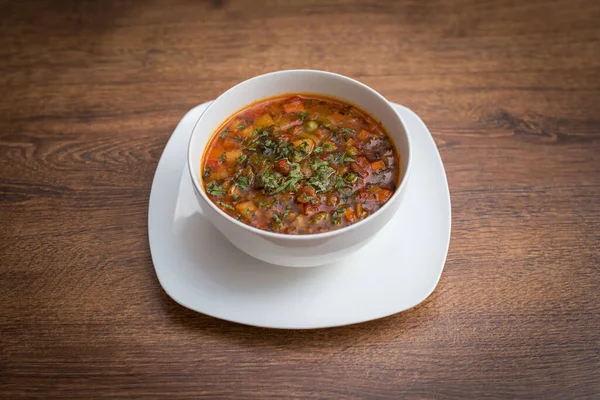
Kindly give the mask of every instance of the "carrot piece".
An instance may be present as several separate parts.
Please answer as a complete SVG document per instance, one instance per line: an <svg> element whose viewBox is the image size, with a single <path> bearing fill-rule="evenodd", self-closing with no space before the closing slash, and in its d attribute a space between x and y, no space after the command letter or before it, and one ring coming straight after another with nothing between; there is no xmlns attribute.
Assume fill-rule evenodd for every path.
<svg viewBox="0 0 600 400"><path fill-rule="evenodd" d="M373 171L377 171L385 168L385 162L382 160L379 160L375 161L370 164Z"/></svg>
<svg viewBox="0 0 600 400"><path fill-rule="evenodd" d="M392 195L392 191L387 189L381 189L381 190L377 192L376 196L378 201L383 203L387 202Z"/></svg>
<svg viewBox="0 0 600 400"><path fill-rule="evenodd" d="M364 141L366 140L371 133L370 132L365 130L361 130L356 136L357 140Z"/></svg>
<svg viewBox="0 0 600 400"><path fill-rule="evenodd" d="M369 214L368 210L365 210L360 202L356 206L356 214L358 218L358 219L362 219L366 218Z"/></svg>
<svg viewBox="0 0 600 400"><path fill-rule="evenodd" d="M355 213L353 209L349 208L347 208L344 212L345 219L350 223L353 223L357 221L357 218Z"/></svg>

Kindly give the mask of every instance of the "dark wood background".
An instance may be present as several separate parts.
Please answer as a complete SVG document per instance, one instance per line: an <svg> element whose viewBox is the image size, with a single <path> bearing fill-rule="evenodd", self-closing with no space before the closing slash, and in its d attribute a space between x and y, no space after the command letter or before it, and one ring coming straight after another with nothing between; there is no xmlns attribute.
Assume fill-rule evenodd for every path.
<svg viewBox="0 0 600 400"><path fill-rule="evenodd" d="M0 398L326 398L481 398L600 399L600 1L538 1L319 1L0 1L0 7ZM414 109L430 127L445 163L453 205L453 230L448 260L438 288L424 303L409 311L374 322L318 331L280 331L247 327L210 318L179 306L162 291L153 269L147 240L147 212L151 181L161 153L179 119L193 106L214 98L234 84L261 73L288 68L315 68L337 72L364 81L389 99Z"/></svg>

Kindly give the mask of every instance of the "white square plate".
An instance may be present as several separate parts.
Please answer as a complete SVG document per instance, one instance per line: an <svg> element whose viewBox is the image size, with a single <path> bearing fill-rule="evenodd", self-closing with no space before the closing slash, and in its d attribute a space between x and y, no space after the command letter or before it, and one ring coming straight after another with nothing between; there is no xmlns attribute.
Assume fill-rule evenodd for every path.
<svg viewBox="0 0 600 400"><path fill-rule="evenodd" d="M151 253L157 276L163 288L176 302L195 311L226 320L261 327L296 329L321 328L352 324L384 317L414 307L430 295L440 279L449 246L451 221L450 197L444 168L432 136L420 118L410 110L400 105L394 105L405 124L413 145L413 168L404 202L396 215L369 244L348 261L314 268L289 268L267 264L252 258L236 248L204 218L194 195L186 164L187 146L194 125L209 103L205 103L189 111L179 123L163 152L155 174L150 197L148 229Z"/></svg>

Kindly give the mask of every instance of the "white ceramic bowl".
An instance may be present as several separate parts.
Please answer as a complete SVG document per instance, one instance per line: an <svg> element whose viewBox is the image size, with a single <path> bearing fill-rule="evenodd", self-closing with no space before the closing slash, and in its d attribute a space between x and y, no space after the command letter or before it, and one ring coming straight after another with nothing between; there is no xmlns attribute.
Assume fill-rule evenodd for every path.
<svg viewBox="0 0 600 400"><path fill-rule="evenodd" d="M411 165L411 147L409 138L400 117L385 98L369 87L348 77L328 72L312 70L290 70L270 73L247 80L231 88L216 99L198 119L191 136L188 152L188 165L195 193L204 215L233 245L253 257L272 264L291 267L308 267L331 263L349 256L369 242L374 236L395 214L404 198ZM251 227L232 218L211 202L204 191L200 172L203 153L213 134L225 120L240 110L259 100L286 94L313 94L333 97L357 106L381 122L393 140L400 155L401 167L400 185L385 205L368 217L352 225L332 232L302 235L294 235L274 233Z"/></svg>

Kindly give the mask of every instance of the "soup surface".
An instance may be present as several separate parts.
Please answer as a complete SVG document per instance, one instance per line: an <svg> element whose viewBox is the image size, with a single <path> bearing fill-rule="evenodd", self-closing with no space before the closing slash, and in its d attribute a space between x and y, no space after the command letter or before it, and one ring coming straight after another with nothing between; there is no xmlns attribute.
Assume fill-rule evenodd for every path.
<svg viewBox="0 0 600 400"><path fill-rule="evenodd" d="M397 150L382 126L370 116L354 106L329 98L300 95L288 95L258 102L240 111L227 120L214 135L203 157L201 172L206 193L212 202L229 215L253 227L278 233L297 234L321 233L345 227L369 216L389 200L396 189L400 173Z"/></svg>

